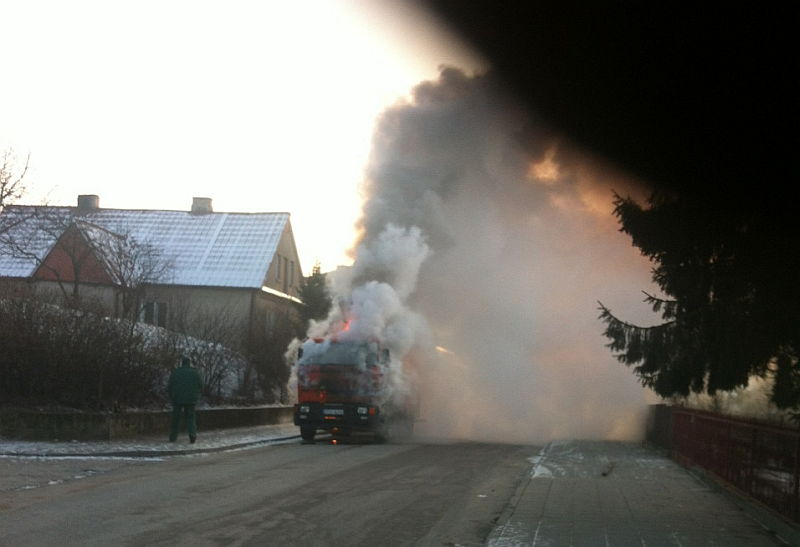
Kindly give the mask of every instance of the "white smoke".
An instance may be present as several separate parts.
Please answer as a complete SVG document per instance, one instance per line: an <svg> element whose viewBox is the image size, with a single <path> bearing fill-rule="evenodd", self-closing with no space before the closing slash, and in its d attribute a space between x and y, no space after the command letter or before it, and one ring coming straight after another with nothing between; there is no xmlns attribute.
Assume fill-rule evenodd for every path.
<svg viewBox="0 0 800 547"><path fill-rule="evenodd" d="M648 263L636 253L612 217L612 188L623 195L640 187L597 160L577 152L498 91L489 76L468 76L456 69L444 68L438 81L421 83L414 91L412 101L389 108L378 123L363 189L365 199L353 267L334 274L331 286L337 303L325 321L311 325L309 336L330 335L379 339L391 348L398 386L408 390L410 376L419 384L422 415L416 431L426 436L533 443L559 438L603 438L630 439L642 437L646 403L653 398L639 386L633 374L615 360L606 347L597 308L598 300L631 316L625 308L641 289L652 291Z"/></svg>
<svg viewBox="0 0 800 547"><path fill-rule="evenodd" d="M414 372L409 369L409 354L429 338L429 328L423 317L408 308L407 299L414 292L420 268L430 250L420 229L387 224L373 239L363 241L356 250L356 257L352 268L342 269L331 275L330 284L335 304L324 321L311 323L307 335L311 338L328 338L332 336L341 341L379 341L390 353L391 358L387 377L390 396L398 398L408 395L413 391ZM300 342L295 341L286 355L293 359ZM316 350L323 351L326 345L320 344ZM297 381L293 370L293 383Z"/></svg>
<svg viewBox="0 0 800 547"><path fill-rule="evenodd" d="M355 261L351 268L341 270L331 276L331 288L335 304L326 320L312 325L308 336L324 336L335 333L340 339L370 340L377 339L388 345L389 349L401 356L410 350L419 335L418 330L427 331L422 318L407 308L406 301L415 289L420 267L430 251L419 229L414 227L404 228L389 224L373 240L365 241L357 248Z"/></svg>
<svg viewBox="0 0 800 547"><path fill-rule="evenodd" d="M361 223L362 236L349 277L336 283L337 294L359 295L360 289L348 288L366 282L371 294L392 287L397 300L381 295L386 312L372 295L362 301L366 314L392 320L369 319L385 336L397 327L419 375L423 416L417 431L430 436L540 443L558 437L609 438L640 438L648 394L606 348L596 302L627 305L643 289L651 290L648 263L638 256L612 218L612 188L623 194L640 188L602 163L577 152L508 99L484 76L469 77L457 69L443 68L439 80L418 85L410 102L387 109L377 127L363 191L365 198ZM409 239L425 241L425 247L412 245Z"/></svg>
<svg viewBox="0 0 800 547"><path fill-rule="evenodd" d="M400 227L390 223L383 228L376 238L364 241L356 250L356 257L348 280L344 276L337 280L347 282L345 287L338 287L338 292L344 292L356 281L366 279L381 279L387 282L402 300L406 300L415 289L421 265L429 254L429 248L425 241L420 229L414 226L408 227Z"/></svg>
<svg viewBox="0 0 800 547"><path fill-rule="evenodd" d="M703 394L691 394L686 397L672 397L672 403L691 408L710 411L720 414L774 423L782 425L791 423L793 419L791 411L778 409L771 399L772 392L774 387L774 377L763 378L755 376L750 378L747 386L726 392L718 392L713 395Z"/></svg>

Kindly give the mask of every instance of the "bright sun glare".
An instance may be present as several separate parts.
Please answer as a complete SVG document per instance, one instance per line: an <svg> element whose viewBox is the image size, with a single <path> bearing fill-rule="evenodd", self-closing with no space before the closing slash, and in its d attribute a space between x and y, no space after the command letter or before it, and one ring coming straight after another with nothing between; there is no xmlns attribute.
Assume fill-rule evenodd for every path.
<svg viewBox="0 0 800 547"><path fill-rule="evenodd" d="M353 240L353 225L360 212L359 185L369 153L373 125L383 109L404 97L417 82L436 77L441 64L453 64L471 72L484 70L486 63L409 6L386 0L342 0L327 2L235 2L145 1L130 3L78 0L74 2L6 0L0 9L4 27L0 41L7 81L0 104L0 149L12 148L21 160L30 152L29 191L23 202L74 205L78 194L99 194L102 207L188 210L193 196L212 197L215 211L289 211L305 274L318 259L326 270L348 262L345 252Z"/></svg>

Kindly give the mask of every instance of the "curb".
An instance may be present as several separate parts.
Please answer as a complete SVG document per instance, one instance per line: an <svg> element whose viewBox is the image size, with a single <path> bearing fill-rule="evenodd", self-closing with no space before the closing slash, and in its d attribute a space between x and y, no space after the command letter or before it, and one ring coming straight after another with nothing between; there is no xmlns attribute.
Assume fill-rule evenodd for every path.
<svg viewBox="0 0 800 547"><path fill-rule="evenodd" d="M491 547L498 547L506 544L506 539L503 537L520 500L531 481L530 471L526 469L523 473L519 483L514 493L497 519L496 524L485 540L484 545Z"/></svg>
<svg viewBox="0 0 800 547"><path fill-rule="evenodd" d="M0 457L50 458L54 457L65 458L82 458L91 457L144 458L178 456L220 452L264 444L271 444L283 441L300 439L299 435L288 436L237 443L221 446L180 450L145 450L123 451L95 452L78 453L74 452L48 452L42 453L8 452L0 453Z"/></svg>
<svg viewBox="0 0 800 547"><path fill-rule="evenodd" d="M531 482L537 468L545 458L549 450L552 443L547 443L540 451L537 457L538 459L531 469L526 469L522 472L517 487L501 513L496 520L496 524L484 541L484 545L491 547L500 547L507 544L507 540L503 536L520 501Z"/></svg>

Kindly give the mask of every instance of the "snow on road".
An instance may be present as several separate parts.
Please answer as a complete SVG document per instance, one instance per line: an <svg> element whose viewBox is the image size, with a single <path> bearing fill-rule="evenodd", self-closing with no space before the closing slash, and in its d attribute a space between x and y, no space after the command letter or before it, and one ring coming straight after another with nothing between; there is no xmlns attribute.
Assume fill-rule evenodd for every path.
<svg viewBox="0 0 800 547"><path fill-rule="evenodd" d="M143 457L163 455L177 455L244 447L265 442L275 442L283 440L295 440L298 436L298 428L291 424L290 423L204 432L199 430L196 444L190 444L185 433L174 443L167 441L167 431L163 436L109 441L23 441L0 438L0 457L17 457L21 456L38 457L85 457L89 456L104 457Z"/></svg>

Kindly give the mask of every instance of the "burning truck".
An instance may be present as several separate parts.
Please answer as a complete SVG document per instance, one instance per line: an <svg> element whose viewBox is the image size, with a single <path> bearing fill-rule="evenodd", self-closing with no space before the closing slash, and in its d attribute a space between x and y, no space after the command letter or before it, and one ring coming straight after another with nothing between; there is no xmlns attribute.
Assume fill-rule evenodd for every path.
<svg viewBox="0 0 800 547"><path fill-rule="evenodd" d="M329 432L336 438L357 435L371 435L377 442L385 442L390 437L401 437L411 435L418 412L418 406L408 371L393 361L389 350L377 340L365 340L338 335L308 339L298 348L296 366L298 398L294 410L294 424L300 427L301 437L305 442L312 442L319 431Z"/></svg>

